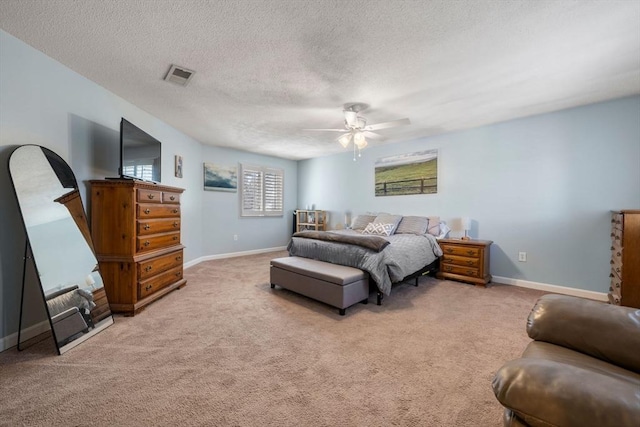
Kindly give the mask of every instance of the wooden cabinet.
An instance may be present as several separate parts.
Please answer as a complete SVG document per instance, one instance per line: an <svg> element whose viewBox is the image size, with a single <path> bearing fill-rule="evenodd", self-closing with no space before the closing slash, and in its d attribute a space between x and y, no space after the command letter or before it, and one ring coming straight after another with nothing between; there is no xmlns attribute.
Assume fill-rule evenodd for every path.
<svg viewBox="0 0 640 427"><path fill-rule="evenodd" d="M612 241L610 262L611 266L610 276L611 280L608 297L611 304L640 308L640 210L612 211L611 225L612 229L611 234Z"/></svg>
<svg viewBox="0 0 640 427"><path fill-rule="evenodd" d="M315 231L324 231L326 226L326 211L320 210L297 210L296 221L296 231L312 230Z"/></svg>
<svg viewBox="0 0 640 427"><path fill-rule="evenodd" d="M490 266L490 246L493 241L485 240L468 240L442 239L438 241L444 253L440 259L439 271L437 277L441 279L452 279L472 283L478 285L485 285L491 281Z"/></svg>
<svg viewBox="0 0 640 427"><path fill-rule="evenodd" d="M111 310L116 313L134 315L147 305L173 290L185 285L186 281L183 277L183 246L180 241L181 220L180 199L183 189L134 180L106 180L102 181L91 181L91 220L93 241Z"/></svg>

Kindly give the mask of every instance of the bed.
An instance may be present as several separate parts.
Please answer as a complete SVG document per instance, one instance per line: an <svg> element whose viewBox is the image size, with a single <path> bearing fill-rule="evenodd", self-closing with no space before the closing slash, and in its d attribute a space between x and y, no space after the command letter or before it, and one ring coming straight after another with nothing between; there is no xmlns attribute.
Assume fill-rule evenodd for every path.
<svg viewBox="0 0 640 427"><path fill-rule="evenodd" d="M357 268L369 273L371 279L378 289L379 304L383 295L389 295L393 284L402 282L436 265L442 252L436 240L449 230L441 224L438 217L425 217L379 214L377 215L360 215L353 220L352 229L323 232L302 231L294 234L287 248L290 256L304 257ZM377 242L379 249L374 245L366 245L367 240Z"/></svg>

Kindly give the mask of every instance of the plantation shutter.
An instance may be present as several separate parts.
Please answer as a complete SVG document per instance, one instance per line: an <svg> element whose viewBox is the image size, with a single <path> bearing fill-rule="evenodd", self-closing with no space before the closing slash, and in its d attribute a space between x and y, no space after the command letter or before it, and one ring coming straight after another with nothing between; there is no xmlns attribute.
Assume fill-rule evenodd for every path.
<svg viewBox="0 0 640 427"><path fill-rule="evenodd" d="M283 215L283 170L267 169L264 174L264 207L265 215Z"/></svg>
<svg viewBox="0 0 640 427"><path fill-rule="evenodd" d="M241 216L283 216L284 171L281 169L277 169L258 166L246 165L242 164L241 167L242 186L241 191Z"/></svg>

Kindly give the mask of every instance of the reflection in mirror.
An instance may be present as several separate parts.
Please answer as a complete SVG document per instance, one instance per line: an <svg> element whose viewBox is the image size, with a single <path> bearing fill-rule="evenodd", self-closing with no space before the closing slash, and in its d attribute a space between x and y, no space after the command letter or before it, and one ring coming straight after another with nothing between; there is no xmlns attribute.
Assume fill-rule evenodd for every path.
<svg viewBox="0 0 640 427"><path fill-rule="evenodd" d="M17 148L11 155L9 162L9 170L22 216L35 267L40 283L55 342L60 355L113 323L111 314L90 235L75 176L64 160L50 150L36 145L26 145Z"/></svg>

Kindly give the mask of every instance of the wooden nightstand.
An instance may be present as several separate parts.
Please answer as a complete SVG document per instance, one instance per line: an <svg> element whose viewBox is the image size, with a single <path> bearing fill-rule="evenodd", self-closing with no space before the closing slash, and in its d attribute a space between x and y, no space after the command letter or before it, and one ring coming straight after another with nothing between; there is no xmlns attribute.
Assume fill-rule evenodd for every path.
<svg viewBox="0 0 640 427"><path fill-rule="evenodd" d="M443 255L440 259L440 270L436 276L441 279L451 279L475 284L484 286L491 281L490 267L490 246L493 242L489 240L472 240L442 239L438 241L443 251Z"/></svg>

